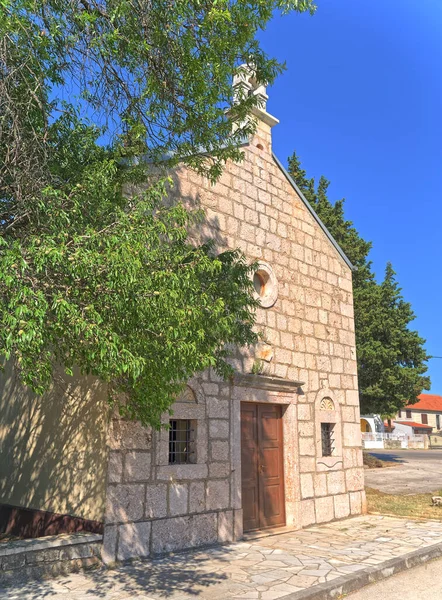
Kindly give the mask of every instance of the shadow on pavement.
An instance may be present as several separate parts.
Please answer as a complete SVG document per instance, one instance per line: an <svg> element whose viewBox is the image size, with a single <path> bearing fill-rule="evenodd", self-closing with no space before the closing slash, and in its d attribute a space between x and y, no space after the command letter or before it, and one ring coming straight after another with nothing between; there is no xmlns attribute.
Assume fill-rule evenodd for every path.
<svg viewBox="0 0 442 600"><path fill-rule="evenodd" d="M209 549L208 554L193 554L186 553L153 559L135 561L110 570L102 568L96 570L82 572L83 580L81 584L81 598L90 596L94 599L109 598L114 594L136 598L171 598L175 595L188 594L196 597L208 587L223 583L228 579L226 574L213 572L213 563L210 568L208 564L215 556L218 560L229 562L230 551L228 547L223 547L214 551ZM71 582L70 576L66 576L61 579L25 582L12 587L0 588L0 597L15 600L27 599L38 600L49 599L60 594L68 594ZM79 592L78 581L74 589Z"/></svg>
<svg viewBox="0 0 442 600"><path fill-rule="evenodd" d="M402 455L395 454L393 450L391 453L377 453L376 451L368 450L367 453L373 456L378 459L386 462L390 462L398 464L403 464L408 461L403 458L407 458Z"/></svg>

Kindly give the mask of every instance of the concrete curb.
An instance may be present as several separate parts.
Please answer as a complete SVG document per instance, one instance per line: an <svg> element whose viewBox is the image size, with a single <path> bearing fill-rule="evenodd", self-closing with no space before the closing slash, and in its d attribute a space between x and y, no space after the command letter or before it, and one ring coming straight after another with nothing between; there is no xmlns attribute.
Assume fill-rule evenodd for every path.
<svg viewBox="0 0 442 600"><path fill-rule="evenodd" d="M432 546L423 548L392 559L375 566L337 578L332 581L316 585L309 589L304 590L285 596L283 600L337 600L368 585L382 580L411 568L418 566L434 559L442 557L442 541Z"/></svg>

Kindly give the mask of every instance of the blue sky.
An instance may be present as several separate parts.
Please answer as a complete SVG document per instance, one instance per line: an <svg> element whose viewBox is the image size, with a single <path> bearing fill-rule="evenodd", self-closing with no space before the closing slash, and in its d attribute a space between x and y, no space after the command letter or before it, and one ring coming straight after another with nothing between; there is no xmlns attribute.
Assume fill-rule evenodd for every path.
<svg viewBox="0 0 442 600"><path fill-rule="evenodd" d="M406 300L410 301L417 316L412 326L427 340L427 351L433 355L442 356L442 327L441 310L442 288L442 242L441 237L442 201L442 0L391 0L384 2L361 0L317 0L318 10L314 17L296 14L275 18L260 37L266 52L287 63L287 70L269 90L268 111L281 120L273 131L273 149L283 162L296 149L308 174L317 177L323 174L331 181L330 198L346 198L346 214L364 238L374 242L371 256L376 274L381 277L387 261L391 261ZM442 394L442 359L434 359L429 362L433 393Z"/></svg>

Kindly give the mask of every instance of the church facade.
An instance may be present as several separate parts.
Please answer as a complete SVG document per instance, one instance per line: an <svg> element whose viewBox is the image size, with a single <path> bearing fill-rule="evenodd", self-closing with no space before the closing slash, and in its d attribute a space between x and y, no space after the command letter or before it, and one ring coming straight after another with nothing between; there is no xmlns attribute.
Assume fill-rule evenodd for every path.
<svg viewBox="0 0 442 600"><path fill-rule="evenodd" d="M242 539L244 532L288 527L299 528L363 513L365 505L352 291L352 265L302 195L272 151L272 128L278 121L266 112L265 88L253 89L253 82L246 82L251 92L261 94L261 108L255 110L257 133L244 147L244 162L229 163L215 186L185 167L176 170L174 194L190 204L199 203L205 210L206 222L201 233L216 239L219 249L240 248L250 261L259 263L253 282L261 303L257 313L257 325L263 340L253 349L239 351L234 361L237 375L226 382L209 371L194 377L173 407L173 415L163 417L169 428L155 433L135 423L114 419L109 433L103 559L108 562Z"/></svg>

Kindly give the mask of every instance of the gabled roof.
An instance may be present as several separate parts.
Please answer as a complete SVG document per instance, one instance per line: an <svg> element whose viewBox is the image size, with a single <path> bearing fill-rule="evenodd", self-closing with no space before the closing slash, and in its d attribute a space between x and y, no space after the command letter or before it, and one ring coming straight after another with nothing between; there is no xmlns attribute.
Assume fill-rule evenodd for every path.
<svg viewBox="0 0 442 600"><path fill-rule="evenodd" d="M274 160L285 176L291 186L296 192L299 197L325 234L342 258L352 271L358 269L351 262L342 249L330 233L325 225L316 213L293 179L279 160L276 155L272 152L272 155Z"/></svg>
<svg viewBox="0 0 442 600"><path fill-rule="evenodd" d="M408 405L404 408L408 410L423 411L427 410L430 411L438 411L442 412L442 396L435 395L429 394L422 394L418 396L419 402L413 404Z"/></svg>
<svg viewBox="0 0 442 600"><path fill-rule="evenodd" d="M433 429L433 427L431 426L415 422L409 421L394 421L395 424L399 424L409 426L413 428L429 429Z"/></svg>

